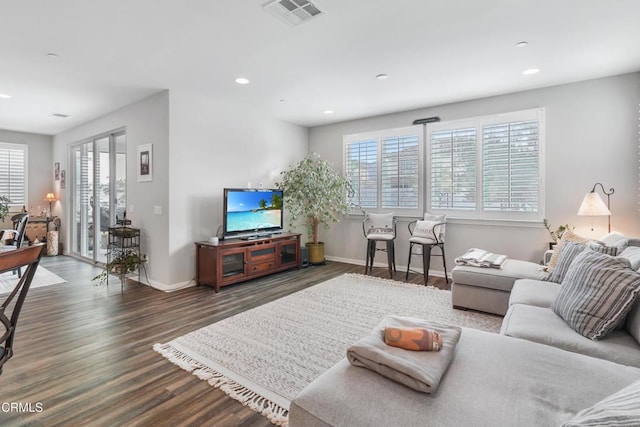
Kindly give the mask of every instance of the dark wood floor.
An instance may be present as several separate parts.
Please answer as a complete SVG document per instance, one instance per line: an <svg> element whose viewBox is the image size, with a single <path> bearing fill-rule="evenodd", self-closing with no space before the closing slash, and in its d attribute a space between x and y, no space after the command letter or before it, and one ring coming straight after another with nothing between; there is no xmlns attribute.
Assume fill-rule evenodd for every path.
<svg viewBox="0 0 640 427"><path fill-rule="evenodd" d="M122 293L118 280L114 279L109 287L95 287L90 279L102 270L68 257L43 258L42 265L68 281L64 284L30 290L20 320L14 346L16 355L5 365L0 383L0 426L116 426L184 426L188 425L243 426L271 426L268 420L167 361L152 349L153 344L165 342L204 326L347 272L363 273L364 267L333 262L278 274L224 288L217 294L207 287L193 287L168 294L133 282L126 283ZM32 412L7 412L5 402L30 403ZM430 278L430 285L448 288L443 278ZM386 269L374 269L374 276L389 277ZM412 274L409 281L422 285L422 276ZM394 279L404 280L404 273L396 272Z"/></svg>

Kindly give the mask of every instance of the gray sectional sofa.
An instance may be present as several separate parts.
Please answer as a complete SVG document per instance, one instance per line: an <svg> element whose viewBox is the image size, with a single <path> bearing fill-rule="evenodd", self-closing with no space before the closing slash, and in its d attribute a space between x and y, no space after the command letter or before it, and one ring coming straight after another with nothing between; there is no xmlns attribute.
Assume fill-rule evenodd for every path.
<svg viewBox="0 0 640 427"><path fill-rule="evenodd" d="M473 295L479 293L483 300L482 307L494 308L489 312L506 311L500 335L464 328L453 359L436 392L430 395L416 392L366 369L352 366L344 359L304 389L292 402L289 415L289 426L384 426L391 425L414 426L504 426L508 425L557 426L568 421L579 412L640 379L640 302L636 302L623 324L600 341L593 341L575 332L550 308L560 291L560 284L540 280L539 268L524 264L525 278L518 278L518 269L507 269L498 279L499 285L492 284L490 276L462 276L474 284L461 288L473 306ZM640 240L626 239L625 245L639 246L624 253L636 270L640 267ZM492 306L491 296L497 296L499 303Z"/></svg>

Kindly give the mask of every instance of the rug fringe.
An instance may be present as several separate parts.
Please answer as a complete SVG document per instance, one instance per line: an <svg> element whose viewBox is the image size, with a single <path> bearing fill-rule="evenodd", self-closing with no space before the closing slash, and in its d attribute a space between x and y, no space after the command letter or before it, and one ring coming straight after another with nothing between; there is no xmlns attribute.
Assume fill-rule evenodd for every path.
<svg viewBox="0 0 640 427"><path fill-rule="evenodd" d="M230 397L266 417L274 424L283 427L288 427L288 410L260 395L250 390L227 377L217 371L206 366L194 359L177 350L168 343L164 344L157 343L153 347L153 349L174 364L184 370L191 373L199 379L207 381L210 385L223 391Z"/></svg>

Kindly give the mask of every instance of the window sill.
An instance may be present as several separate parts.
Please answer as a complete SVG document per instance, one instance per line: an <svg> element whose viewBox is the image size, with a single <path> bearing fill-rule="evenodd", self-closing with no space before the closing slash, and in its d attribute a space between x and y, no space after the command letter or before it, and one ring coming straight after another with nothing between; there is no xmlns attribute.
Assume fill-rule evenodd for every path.
<svg viewBox="0 0 640 427"><path fill-rule="evenodd" d="M502 227L531 228L544 228L543 220L527 220L505 219L483 219L467 218L448 216L447 219L447 224L474 225L479 226ZM398 222L409 222L422 219L422 216L400 215L396 215ZM364 218L364 214L360 213L350 213L346 215L346 219L351 220L357 220L362 221Z"/></svg>

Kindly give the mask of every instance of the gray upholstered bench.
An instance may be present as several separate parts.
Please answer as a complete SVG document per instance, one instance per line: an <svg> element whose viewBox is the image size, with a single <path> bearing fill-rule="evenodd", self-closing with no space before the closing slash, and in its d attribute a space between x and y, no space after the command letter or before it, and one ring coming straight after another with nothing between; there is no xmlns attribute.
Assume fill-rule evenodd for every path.
<svg viewBox="0 0 640 427"><path fill-rule="evenodd" d="M508 259L504 264L502 269L484 268L458 265L452 271L453 282L451 286L453 307L457 308L472 309L501 315L505 315L508 309L510 292L516 279L535 279L539 280L547 276L541 265L531 262L512 259Z"/></svg>

